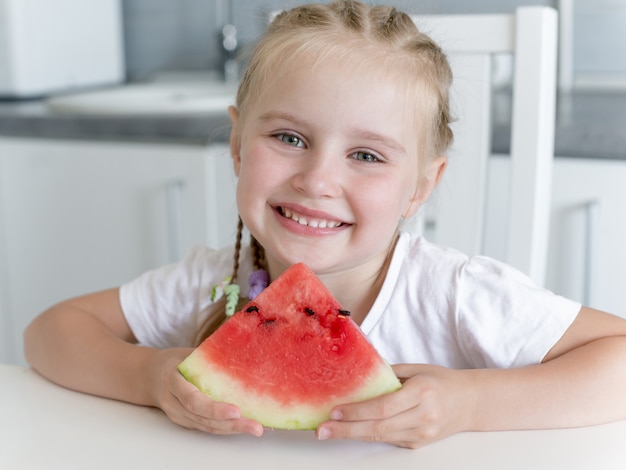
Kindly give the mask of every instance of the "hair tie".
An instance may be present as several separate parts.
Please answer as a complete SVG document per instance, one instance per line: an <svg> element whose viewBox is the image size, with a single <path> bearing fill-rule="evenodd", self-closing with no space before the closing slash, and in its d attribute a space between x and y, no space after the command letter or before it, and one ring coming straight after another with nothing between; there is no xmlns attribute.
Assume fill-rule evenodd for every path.
<svg viewBox="0 0 626 470"><path fill-rule="evenodd" d="M211 294L211 300L214 301L223 295L226 299L226 305L225 312L228 317L232 316L235 312L237 304L239 299L240 289L239 285L232 283L232 278L230 275L221 283L212 287Z"/></svg>
<svg viewBox="0 0 626 470"><path fill-rule="evenodd" d="M260 294L269 284L269 275L267 271L263 269L259 269L251 273L248 280L249 284L249 293L248 297L252 300Z"/></svg>
<svg viewBox="0 0 626 470"><path fill-rule="evenodd" d="M225 313L228 317L232 316L235 312L239 298L240 289L239 285L230 283L223 287L223 292L226 297L226 302Z"/></svg>
<svg viewBox="0 0 626 470"><path fill-rule="evenodd" d="M219 298L223 294L223 290L226 285L230 284L231 280L232 280L231 276L227 276L222 283L213 285L211 291L211 301L214 301Z"/></svg>

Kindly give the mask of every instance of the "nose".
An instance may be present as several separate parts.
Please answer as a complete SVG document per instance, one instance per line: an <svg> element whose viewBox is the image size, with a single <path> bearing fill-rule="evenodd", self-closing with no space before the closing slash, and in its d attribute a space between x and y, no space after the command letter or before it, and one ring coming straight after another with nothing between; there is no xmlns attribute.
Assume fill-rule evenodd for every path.
<svg viewBox="0 0 626 470"><path fill-rule="evenodd" d="M309 154L303 161L299 169L293 178L293 184L296 189L305 193L312 198L327 198L338 197L342 191L342 168L341 164L342 160L341 156L335 152L329 151L316 151Z"/></svg>

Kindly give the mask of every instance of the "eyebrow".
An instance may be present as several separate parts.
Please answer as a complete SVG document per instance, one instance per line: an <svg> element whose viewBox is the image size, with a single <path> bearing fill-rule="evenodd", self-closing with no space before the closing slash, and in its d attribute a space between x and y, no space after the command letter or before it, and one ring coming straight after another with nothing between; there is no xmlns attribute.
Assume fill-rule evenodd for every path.
<svg viewBox="0 0 626 470"><path fill-rule="evenodd" d="M398 142L394 139L377 133L372 131L356 128L351 128L349 131L351 135L354 135L360 139L378 142L396 151L406 153L405 148ZM306 121L291 113L279 111L270 111L259 116L259 119L264 122L268 122L276 119L289 121L297 125L305 125Z"/></svg>
<svg viewBox="0 0 626 470"><path fill-rule="evenodd" d="M304 121L297 118L297 116L290 113L279 111L269 111L269 112L262 114L259 118L261 121L266 122L278 119L285 120L293 122L297 124L304 124Z"/></svg>
<svg viewBox="0 0 626 470"><path fill-rule="evenodd" d="M398 142L396 140L377 133L369 131L356 128L351 129L351 133L364 140L379 142L384 145L398 152L406 153L405 148Z"/></svg>

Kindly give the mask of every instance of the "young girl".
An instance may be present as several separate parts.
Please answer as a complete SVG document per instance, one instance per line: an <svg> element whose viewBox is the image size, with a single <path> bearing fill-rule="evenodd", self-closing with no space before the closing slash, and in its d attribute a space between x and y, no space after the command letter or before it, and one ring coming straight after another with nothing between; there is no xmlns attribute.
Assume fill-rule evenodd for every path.
<svg viewBox="0 0 626 470"><path fill-rule="evenodd" d="M238 407L212 401L184 379L175 368L201 339L216 329L225 317L224 299L213 301L211 291L228 277L241 288L242 300L264 287L252 276L252 294L247 280L253 271L266 270L272 280L292 264L304 261L346 308L405 384L401 390L369 401L338 406L317 430L317 438L377 440L415 448L460 431L547 428L593 425L626 417L626 320L585 307L534 286L524 275L491 259L467 256L432 244L399 228L400 222L416 213L438 182L446 165L445 152L452 139L448 103L451 74L444 54L429 38L417 31L409 16L387 7L370 8L353 1L340 1L330 4L299 7L277 16L256 48L241 83L236 106L229 110L232 121L231 152L238 180L237 199L241 222L235 250L194 249L179 263L153 271L117 289L91 294L56 305L34 320L25 333L26 356L34 368L52 380L70 388L138 404L159 407L177 424L214 433L264 433L260 423L241 417ZM250 245L242 245L241 235L244 225L252 235Z"/></svg>

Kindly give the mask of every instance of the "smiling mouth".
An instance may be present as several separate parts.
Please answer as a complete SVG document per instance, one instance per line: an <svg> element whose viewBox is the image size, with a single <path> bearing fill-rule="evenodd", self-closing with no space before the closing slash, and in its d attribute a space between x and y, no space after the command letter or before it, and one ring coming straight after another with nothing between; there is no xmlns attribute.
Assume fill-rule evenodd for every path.
<svg viewBox="0 0 626 470"><path fill-rule="evenodd" d="M286 208L282 207L278 207L278 212L284 217L294 221L301 225L316 228L337 228L342 226L345 224L343 222L306 216L298 213Z"/></svg>

